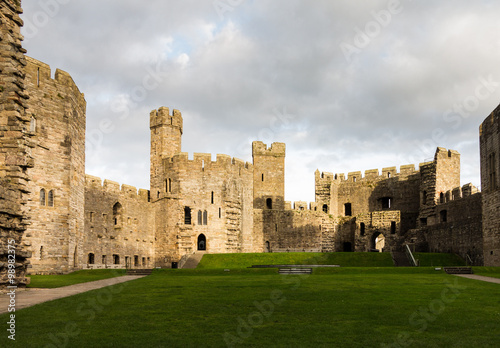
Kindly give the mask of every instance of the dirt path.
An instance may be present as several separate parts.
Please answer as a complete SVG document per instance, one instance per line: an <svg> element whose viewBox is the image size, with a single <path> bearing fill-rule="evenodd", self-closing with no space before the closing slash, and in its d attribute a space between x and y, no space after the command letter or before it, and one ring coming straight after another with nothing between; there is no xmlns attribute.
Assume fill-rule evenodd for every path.
<svg viewBox="0 0 500 348"><path fill-rule="evenodd" d="M16 310L32 306L41 303L93 290L141 278L145 276L123 276L112 278L89 282L51 289L32 288L22 289L16 289L15 296L15 306ZM0 314L8 312L8 307L11 299L9 294L2 293L0 296Z"/></svg>
<svg viewBox="0 0 500 348"><path fill-rule="evenodd" d="M483 276L472 274L465 274L461 275L458 275L458 276L466 278L478 280L483 281L500 284L500 278L496 278L492 277Z"/></svg>

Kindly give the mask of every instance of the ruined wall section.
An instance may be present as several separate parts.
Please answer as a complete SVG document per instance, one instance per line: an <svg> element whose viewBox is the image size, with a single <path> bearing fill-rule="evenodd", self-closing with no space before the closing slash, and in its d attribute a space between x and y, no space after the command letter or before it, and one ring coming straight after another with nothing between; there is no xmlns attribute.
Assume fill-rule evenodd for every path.
<svg viewBox="0 0 500 348"><path fill-rule="evenodd" d="M24 67L27 63L23 54L27 52L22 47L21 42L23 38L19 31L23 23L19 16L22 12L20 1L8 0L1 0L0 5L0 288L10 285L23 286L28 282L25 276L31 254L25 242L25 232L30 220L27 205L29 198L29 176L26 169L33 167L34 163L31 152L32 146L30 128L30 116L25 112L28 107L27 101L28 97L25 90L25 76ZM15 269L13 282L9 283L8 262L13 250L15 250Z"/></svg>
<svg viewBox="0 0 500 348"><path fill-rule="evenodd" d="M36 167L27 171L31 178L30 189L31 193L29 205L33 222L26 234L33 255L31 273L63 273L75 270L82 261L82 251L84 220L85 151L86 102L70 75L58 69L52 79L50 66L27 56L26 77L27 92L30 98L28 103L34 142L33 156L36 160Z"/></svg>
<svg viewBox="0 0 500 348"><path fill-rule="evenodd" d="M149 191L142 189L138 190L132 186L119 184L105 179L103 184L100 178L87 175L85 189L85 241L83 247L84 260L78 266L83 269L88 268L155 268L155 245L154 236L155 226L153 205L149 202Z"/></svg>
<svg viewBox="0 0 500 348"><path fill-rule="evenodd" d="M500 104L484 121L480 127L480 149L481 171L482 203L483 220L484 266L500 266Z"/></svg>
<svg viewBox="0 0 500 348"><path fill-rule="evenodd" d="M180 153L163 161L163 187L156 199L156 215L158 228L156 237L158 242L157 256L167 268L171 262L177 262L183 255L187 255L199 250L198 241L204 236L206 240L206 251L210 253L258 252L262 250L262 241L258 235L253 235L253 165L226 155L216 155L216 161L212 161L211 154L195 153L193 160L188 160L188 153Z"/></svg>
<svg viewBox="0 0 500 348"><path fill-rule="evenodd" d="M385 243L383 250L378 250L383 252L394 251L401 251L404 243L405 237L402 231L402 213L397 210L392 211L380 211L363 214L356 216L356 228L354 238L354 243L355 247L354 251L359 252L367 252L378 249L375 242L376 238L383 234L385 241Z"/></svg>
<svg viewBox="0 0 500 348"><path fill-rule="evenodd" d="M484 222L482 219L482 195L472 184L468 184L449 191L447 197L451 197L446 202L435 205L433 215L437 217L429 222L426 226L422 226L418 229L410 231L406 242L415 245L416 250L426 252L438 252L455 253L474 265L483 265L483 239L482 228Z"/></svg>
<svg viewBox="0 0 500 348"><path fill-rule="evenodd" d="M415 227L419 211L419 196L420 174L413 165L405 165L400 167L399 174L396 167L383 168L381 175L377 169L365 171L364 176L359 172L350 172L346 178L344 174L316 173L315 177L316 185L316 203L319 209L326 210L331 214L338 217L354 216L379 211L401 211L401 230L403 234L408 230Z"/></svg>

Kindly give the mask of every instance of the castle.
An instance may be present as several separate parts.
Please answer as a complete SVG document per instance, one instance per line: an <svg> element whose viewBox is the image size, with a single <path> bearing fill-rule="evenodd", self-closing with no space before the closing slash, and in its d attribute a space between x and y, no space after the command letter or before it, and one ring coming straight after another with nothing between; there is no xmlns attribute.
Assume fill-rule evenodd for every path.
<svg viewBox="0 0 500 348"><path fill-rule="evenodd" d="M16 276L21 284L26 270L32 274L63 273L86 268L134 268L179 267L194 252L226 253L309 251L329 252L344 251L399 251L408 243L417 251L455 252L474 265L500 266L500 186L499 182L500 124L500 106L489 115L480 127L482 193L470 184L460 187L460 153L438 147L432 162L394 167L342 174L315 171L315 203L284 201L285 143L265 144L256 140L252 145L252 163L218 154L213 162L211 154L195 153L192 160L182 150L183 118L181 112L162 107L150 113L151 148L150 157L150 187L148 191L85 174L86 101L69 74L57 69L53 79L48 65L26 56L21 46L19 7L14 0L3 0L2 15L0 57L1 70L0 167L2 186L0 193L0 214L2 282L7 280L8 239L14 238L17 246Z"/></svg>

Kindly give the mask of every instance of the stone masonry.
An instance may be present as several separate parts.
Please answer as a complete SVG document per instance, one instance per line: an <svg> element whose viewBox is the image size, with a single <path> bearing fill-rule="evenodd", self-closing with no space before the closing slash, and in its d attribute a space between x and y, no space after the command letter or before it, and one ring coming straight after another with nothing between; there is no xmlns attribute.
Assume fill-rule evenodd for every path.
<svg viewBox="0 0 500 348"><path fill-rule="evenodd" d="M33 166L32 148L30 126L30 117L26 110L28 108L25 81L25 70L26 60L24 56L25 51L21 45L22 37L20 33L20 28L23 23L19 16L22 12L19 1L11 0L1 0L0 5L0 288L9 285L24 286L27 281L25 276L30 254L24 239L24 233L29 224L29 214L27 206L29 190L29 177L27 170Z"/></svg>

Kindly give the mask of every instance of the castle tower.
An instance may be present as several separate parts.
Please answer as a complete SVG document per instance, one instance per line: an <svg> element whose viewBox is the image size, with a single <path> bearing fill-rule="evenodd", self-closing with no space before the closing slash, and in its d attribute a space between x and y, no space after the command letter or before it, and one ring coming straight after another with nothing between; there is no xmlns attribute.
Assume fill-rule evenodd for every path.
<svg viewBox="0 0 500 348"><path fill-rule="evenodd" d="M181 140L183 129L183 119L180 111L176 110L170 116L169 108L165 107L161 107L157 110L153 110L150 114L151 146L150 159L150 190L153 200L156 199L158 192L164 192L164 187L163 183L164 175L162 168L162 163L164 159L173 157L177 153L181 152Z"/></svg>
<svg viewBox="0 0 500 348"><path fill-rule="evenodd" d="M500 266L500 213L500 182L499 178L500 174L500 106L498 106L485 120L480 127L480 150L481 172L483 231L483 238L484 266Z"/></svg>
<svg viewBox="0 0 500 348"><path fill-rule="evenodd" d="M254 170L254 178L253 182L254 190L254 209L273 209L284 210L284 188L285 160L285 144L275 142L267 149L267 145L259 141L254 141L252 145L252 151Z"/></svg>

